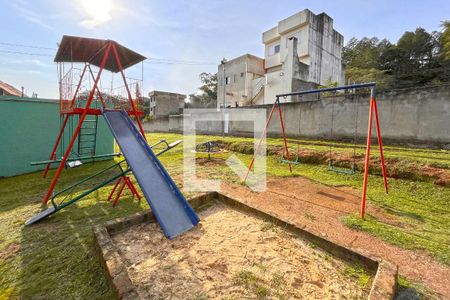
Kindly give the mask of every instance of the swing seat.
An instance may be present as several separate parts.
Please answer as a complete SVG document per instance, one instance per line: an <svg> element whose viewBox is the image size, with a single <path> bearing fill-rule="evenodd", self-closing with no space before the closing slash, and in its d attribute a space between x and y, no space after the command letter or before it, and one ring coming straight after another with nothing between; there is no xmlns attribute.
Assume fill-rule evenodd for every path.
<svg viewBox="0 0 450 300"><path fill-rule="evenodd" d="M334 166L332 161L330 160L328 164L328 170L331 171L342 174L353 175L356 173L355 163L354 165L353 163L351 169L339 168L338 168Z"/></svg>
<svg viewBox="0 0 450 300"><path fill-rule="evenodd" d="M42 211L31 218L25 222L25 226L33 224L43 219L56 212L56 207L54 206L52 206L46 209L47 210Z"/></svg>
<svg viewBox="0 0 450 300"><path fill-rule="evenodd" d="M82 165L82 162L80 160L76 160L74 161L66 162L66 167L69 168L73 168L78 167Z"/></svg>
<svg viewBox="0 0 450 300"><path fill-rule="evenodd" d="M295 160L281 159L280 160L281 163L284 163L292 165L296 165L300 164L299 159L299 158L300 157L296 156Z"/></svg>

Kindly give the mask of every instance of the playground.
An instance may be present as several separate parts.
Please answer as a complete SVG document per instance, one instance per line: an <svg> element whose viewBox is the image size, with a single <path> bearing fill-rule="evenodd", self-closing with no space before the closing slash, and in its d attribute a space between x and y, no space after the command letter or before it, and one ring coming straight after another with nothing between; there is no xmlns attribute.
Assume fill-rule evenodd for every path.
<svg viewBox="0 0 450 300"><path fill-rule="evenodd" d="M383 145L376 99L376 83L370 83L296 92L296 96L362 89L369 90L367 135L365 144L355 137L351 144L329 140L301 140L286 135L280 101L294 94L278 95L270 112L263 137L273 116L278 116L282 137L267 139L267 190L254 192L245 183L260 152L261 140L253 147L254 138L195 135L196 147L188 152L195 157L196 175L203 179L221 179L220 190L206 194L183 191L183 159L186 154L180 144L188 137L180 134L144 132L141 120L142 80L126 78L124 71L143 62L145 57L113 41L64 36L55 59L58 64L60 98L59 103L60 128L48 157L30 163L44 171L1 179L0 242L0 298L62 298L67 297L96 299L125 298L238 298L283 299L292 297L320 299L332 297L387 299L407 293L430 298L448 298L450 271L448 200L450 196L450 151ZM96 149L99 119L115 140L113 153L101 153ZM248 167L246 178L240 178L225 162L233 154ZM102 71L110 72L110 82L101 84Z"/></svg>
<svg viewBox="0 0 450 300"><path fill-rule="evenodd" d="M328 239L340 241L350 247L369 250L396 261L399 266L400 286L404 288L413 287L426 295L437 298L436 292L448 296L448 250L441 241L445 240L450 229L446 220L446 201L450 196L449 190L428 180L417 180L388 178L394 188L389 196L385 195L381 178L370 174L371 188L368 192L368 216L366 223L360 222L357 213L362 175L344 175L327 171L327 164L302 164L295 167L292 176L285 165L279 163L277 156L271 155L268 159L269 187L276 186L277 193L287 193L286 186L294 187L292 182L296 182L296 190L290 190L289 194L299 194L300 188L304 192L310 186L342 191L340 197L349 197L348 192L356 194L348 201L354 201L353 205L343 200L326 197L327 201L319 206L301 200L272 193L263 201L239 184L239 178L222 162L233 153L249 163L252 155L237 152L218 154L208 161L206 155L199 155L197 170L198 176L220 178L226 183L222 187L227 192L236 191L235 196L247 199L263 210L269 210L314 230L320 235L326 234ZM112 184L89 195L83 200L53 216L47 221L28 227L22 225L40 209L43 192L48 184L48 180L42 180L41 172L3 179L0 182L2 193L2 211L0 215L1 251L0 269L3 275L0 281L3 295L20 295L25 298L38 295L56 298L69 294L82 298L105 299L111 297L113 293L105 277L95 249L92 231L93 226L104 224L108 221L148 211L148 204L144 201L138 202L128 190L115 208L106 200L113 188ZM182 187L182 168L183 152L181 148L174 148L169 156L161 156L161 161L178 185ZM110 162L99 162L67 171L60 184L66 186L110 165ZM427 160L445 163L445 153L437 155L431 150L402 148L406 162L419 166L424 163L422 156L428 156ZM179 134L153 133L147 135L149 143L155 143L164 137L171 143L181 138ZM226 137L225 140L236 147L241 143L248 143L251 139ZM198 141L203 142L221 137L198 136ZM282 139L270 139L269 144L282 146ZM400 149L389 150L386 146L386 156L395 155ZM315 142L311 141L308 147L316 148ZM425 194L427 198L426 204L421 201ZM347 272L350 277L360 273ZM195 195L188 192L187 198ZM49 176L56 171L50 169ZM287 185L276 185L282 181Z"/></svg>

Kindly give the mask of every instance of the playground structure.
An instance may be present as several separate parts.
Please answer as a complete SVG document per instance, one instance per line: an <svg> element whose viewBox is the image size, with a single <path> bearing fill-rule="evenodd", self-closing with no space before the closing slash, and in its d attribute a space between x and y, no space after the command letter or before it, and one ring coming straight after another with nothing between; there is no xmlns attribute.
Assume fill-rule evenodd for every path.
<svg viewBox="0 0 450 300"><path fill-rule="evenodd" d="M116 184L111 193L108 200L112 198L118 185L120 186L113 205L116 205L124 188L128 186L134 196L141 199L128 174L132 172L166 236L172 238L195 226L200 221L156 156L177 146L181 141L170 144L163 140L152 147L163 143L167 146L156 155L147 143L139 117L143 115L142 106L142 83L138 81L131 81L134 91L130 87L130 80L126 78L123 70L143 61L145 57L111 40L104 40L67 36L63 36L54 62L59 63L60 85L60 113L62 121L60 130L49 160L41 163L45 165L44 178L52 164L59 164L49 188L43 199L44 205L51 201L52 206L28 220L26 226L35 223L74 203L93 192L116 180ZM67 162L77 162L81 159L94 159L99 157L95 155L96 129L99 116L103 116L119 146L125 159L58 192L53 191ZM118 173L67 201L66 197L58 204L55 198L114 169L119 169ZM104 70L111 71L111 79L114 73L120 73L123 82L121 88L114 87L112 78L109 93L104 93L101 87L100 79ZM67 147L63 146L65 128L75 122L76 126L74 130L69 132L71 136ZM59 159L55 156L59 145L64 155ZM112 92L119 89L125 90L125 96ZM64 63L71 63L70 69L65 73ZM77 70L73 65L75 63L82 63L83 67ZM98 66L98 70L95 74L90 65ZM72 151L78 141L78 152ZM138 129L131 119L130 116L134 116ZM88 140L84 140L85 135L94 137ZM118 155L114 153L102 157ZM91 122L95 126L88 126Z"/></svg>
<svg viewBox="0 0 450 300"><path fill-rule="evenodd" d="M267 122L261 138L258 143L257 147L254 152L253 157L249 165L244 181L246 181L254 163L256 157L259 153L263 139L266 135L269 126L275 109L278 110L284 144L283 157L282 162L288 162L290 172L292 172L292 164L298 164L298 152L295 160L292 160L289 152L285 130L285 124L283 118L283 114L280 103L280 98L286 98L290 96L298 96L314 94L320 95L322 93L332 92L334 101L336 92L341 91L361 89L370 89L369 111L366 147L364 165L364 172L363 189L361 198L360 217L364 219L366 203L368 178L370 160L371 140L372 129L374 116L375 116L375 124L378 144L380 152L380 161L384 185L386 193L388 193L388 187L385 163L383 151L382 139L376 99L376 83L365 83L343 86L310 90L277 95L274 103L269 114ZM329 166L329 170L340 173L351 174L355 174L355 164L353 163L351 170L343 170L335 167L330 155ZM355 130L355 143L354 147L356 147L357 127ZM333 121L330 134L332 137L333 129ZM334 111L332 111L332 122L334 119ZM334 102L332 104L334 109ZM357 115L355 120L357 121ZM331 147L330 154L331 156Z"/></svg>
<svg viewBox="0 0 450 300"><path fill-rule="evenodd" d="M60 131L54 145L48 161L32 163L47 165L42 176L46 177L52 164L59 164L54 180L54 184L58 179L60 171L68 162L91 160L121 155L117 153L96 155L96 148L98 117L101 113L101 109L112 108L118 109L122 108L126 109L128 114L134 116L142 134L143 132L139 117L143 115L142 107L142 80L126 78L123 70L143 61L145 57L113 41L67 36L63 36L54 60L57 64L59 80ZM101 77L104 70L110 71L110 81L108 85L102 85ZM114 73L120 73L123 83L114 85ZM43 202L46 204L54 186L53 182ZM66 133L70 136L69 145L64 144ZM56 155L58 148L62 151L59 160ZM96 66L99 70L95 71L92 66Z"/></svg>
<svg viewBox="0 0 450 300"><path fill-rule="evenodd" d="M211 155L224 153L226 151L220 147L219 143L214 141L208 141L206 142L197 144L195 148L196 149L191 151L194 153L203 154L207 154L208 156L208 160L211 160Z"/></svg>

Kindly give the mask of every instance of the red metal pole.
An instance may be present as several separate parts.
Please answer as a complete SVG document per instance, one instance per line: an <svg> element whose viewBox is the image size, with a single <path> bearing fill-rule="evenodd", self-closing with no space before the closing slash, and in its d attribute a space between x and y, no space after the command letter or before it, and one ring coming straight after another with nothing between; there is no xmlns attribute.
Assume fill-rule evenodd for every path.
<svg viewBox="0 0 450 300"><path fill-rule="evenodd" d="M124 180L122 185L120 189L119 190L114 202L113 203L113 207L115 207L122 193L124 188L127 184L126 180Z"/></svg>
<svg viewBox="0 0 450 300"><path fill-rule="evenodd" d="M105 65L110 52L111 46L111 42L107 47L103 58L100 67L99 72L95 81L89 97L82 115L79 120L78 125L72 137L68 147L64 155L61 160L60 164L57 170L50 186L43 200L44 204L48 204L47 203L50 197L61 173L65 165L67 159L70 154L71 150L76 139L78 135L82 124L86 116L94 95L95 89L97 85Z"/></svg>
<svg viewBox="0 0 450 300"><path fill-rule="evenodd" d="M364 218L366 202L367 188L368 177L370 158L371 135L372 130L373 110L373 99L371 96L370 102L368 128L367 137L367 141L365 159L364 181L363 182L363 191L361 204L360 215L363 220Z"/></svg>
<svg viewBox="0 0 450 300"><path fill-rule="evenodd" d="M119 177L116 182L113 188L113 189L110 194L107 200L110 201L116 190L122 179L122 177Z"/></svg>
<svg viewBox="0 0 450 300"><path fill-rule="evenodd" d="M129 176L128 175L126 179L128 183L128 185L132 193L140 200L141 200L141 198L136 189Z"/></svg>
<svg viewBox="0 0 450 300"><path fill-rule="evenodd" d="M374 111L376 123L376 128L378 143L380 152L380 156L382 171L384 184L386 193L388 193L388 187L386 171L385 162L384 158L382 141L381 132L379 122L378 110L377 105L376 99L377 98L373 97L373 101Z"/></svg>
<svg viewBox="0 0 450 300"><path fill-rule="evenodd" d="M70 116L66 114L65 117L63 124L60 129L57 139L51 153L49 160L53 160L56 159L56 152L60 141L64 131L66 125L69 117ZM43 174L43 178L45 178L50 168L51 164L49 162L46 166L46 167Z"/></svg>
<svg viewBox="0 0 450 300"><path fill-rule="evenodd" d="M70 116L66 114L63 124L61 128L58 136L49 159L52 160L56 158L56 153L58 146L59 143L61 139L66 125L69 117ZM77 86L74 94L72 99L70 107L72 108L74 104L74 101L78 93L83 78L87 67L87 65L85 65L82 71L79 82ZM51 165L49 162L46 167L43 174L43 178L45 178L48 172ZM64 99L60 99L61 102Z"/></svg>
<svg viewBox="0 0 450 300"><path fill-rule="evenodd" d="M129 100L131 104L132 109L136 118L139 128L144 139L146 140L145 133L141 123L134 104L128 85L126 81L126 78L124 74L120 59L118 55L117 50L115 44L113 44L113 50L116 60L117 64L123 79L127 92Z"/></svg>
<svg viewBox="0 0 450 300"><path fill-rule="evenodd" d="M266 134L267 130L271 120L275 107L275 106L279 100L277 98L273 105L271 110L264 130L258 143L257 147L254 152L252 159L245 177L244 179L244 183L245 182L253 165L255 159L257 154L258 153L263 139Z"/></svg>
<svg viewBox="0 0 450 300"><path fill-rule="evenodd" d="M279 112L281 127L282 127L282 131L284 142L285 149L288 161L289 159L290 161L290 156L287 143L285 131L284 123L282 115L282 112L280 104L278 104L278 108ZM292 168L291 164L287 164L289 165L289 169L292 174Z"/></svg>

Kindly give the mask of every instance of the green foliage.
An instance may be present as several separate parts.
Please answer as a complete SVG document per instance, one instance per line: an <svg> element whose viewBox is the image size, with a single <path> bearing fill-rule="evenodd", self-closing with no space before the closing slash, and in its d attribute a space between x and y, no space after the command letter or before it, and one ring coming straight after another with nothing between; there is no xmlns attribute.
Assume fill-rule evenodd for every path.
<svg viewBox="0 0 450 300"><path fill-rule="evenodd" d="M399 88L442 83L447 82L450 78L449 64L448 60L447 51L450 47L447 28L442 35L438 32L428 32L422 28L418 28L413 32L405 32L396 43L398 44L393 44L385 39L380 41L377 37L368 38L366 37L359 40L355 38L350 39L343 51L343 61L346 66L346 77L351 83L358 82L376 81L381 89ZM448 28L448 22L444 22L443 27Z"/></svg>
<svg viewBox="0 0 450 300"><path fill-rule="evenodd" d="M393 72L403 74L410 72L416 72L422 68L432 68L436 62L436 56L439 50L439 43L435 33L431 34L427 32L422 28L418 28L413 32L405 32L397 43L396 49L399 57L398 66Z"/></svg>
<svg viewBox="0 0 450 300"><path fill-rule="evenodd" d="M264 280L252 272L247 270L242 270L244 271L240 271L235 274L233 279L234 283L238 285L242 285L249 289L253 291L257 299L263 299L268 296L270 292L268 288L264 286Z"/></svg>
<svg viewBox="0 0 450 300"><path fill-rule="evenodd" d="M347 266L343 272L343 274L349 277L354 278L356 279L358 283L361 288L368 288L371 277L369 273L359 264L354 264L352 265Z"/></svg>
<svg viewBox="0 0 450 300"><path fill-rule="evenodd" d="M357 230L369 232L371 234L391 244L408 249L428 249L437 259L446 264L450 264L450 254L448 251L448 244L450 240L439 231L433 232L425 228L431 225L438 226L446 226L438 223L419 226L417 223L423 223L429 216L415 215L404 210L401 215L409 216L413 219L415 218L420 220L408 220L404 218L402 226L398 226L384 223L372 216L366 216L364 221L358 215L352 215L344 217L342 221L348 226ZM414 207L414 202L409 204ZM448 222L444 220L442 223Z"/></svg>
<svg viewBox="0 0 450 300"><path fill-rule="evenodd" d="M255 284L259 279L258 278L255 274L250 271L246 270L244 270L236 273L234 277L234 280L236 284L251 285Z"/></svg>
<svg viewBox="0 0 450 300"><path fill-rule="evenodd" d="M24 222L39 211L43 193L49 185L49 180L41 179L41 172L8 178L0 179L0 190L2 191L0 215L0 280L0 297L26 299L38 298L49 299L77 298L82 299L110 299L114 296L105 278L95 250L92 229L92 225L105 223L106 221L148 209L146 201L139 203L133 200L128 191L117 207L113 208L110 202L105 200L112 189L111 185L91 194L83 200L59 212L46 221L29 227L24 227ZM111 160L92 164L87 164L80 168L63 171L63 176L59 179L58 190L64 187L112 164ZM54 175L55 169L49 173L49 179Z"/></svg>
<svg viewBox="0 0 450 300"><path fill-rule="evenodd" d="M346 66L351 67L365 68L367 69L374 68L378 68L378 61L380 54L380 50L378 46L381 42L375 37L369 38L365 37L360 40L353 38L350 39L346 47L344 47L343 56L343 62ZM383 44L388 43L388 41L382 40Z"/></svg>
<svg viewBox="0 0 450 300"><path fill-rule="evenodd" d="M213 74L204 72L199 75L201 81L203 85L199 88L199 92L190 95L190 102L188 106L191 108L215 108L217 101L217 74Z"/></svg>
<svg viewBox="0 0 450 300"><path fill-rule="evenodd" d="M450 21L444 21L442 24L443 29L443 33L441 34L440 41L441 47L441 51L440 56L441 54L441 59L446 60L450 60Z"/></svg>
<svg viewBox="0 0 450 300"><path fill-rule="evenodd" d="M392 75L386 74L385 71L374 68L367 69L358 67L350 67L346 69L346 78L351 82L376 82L379 89L387 89L393 86L394 79Z"/></svg>

